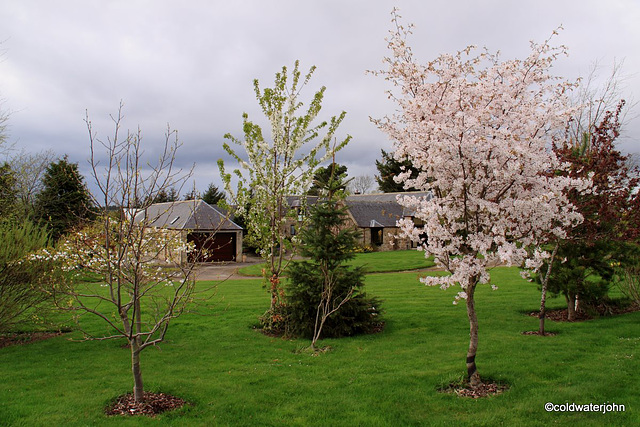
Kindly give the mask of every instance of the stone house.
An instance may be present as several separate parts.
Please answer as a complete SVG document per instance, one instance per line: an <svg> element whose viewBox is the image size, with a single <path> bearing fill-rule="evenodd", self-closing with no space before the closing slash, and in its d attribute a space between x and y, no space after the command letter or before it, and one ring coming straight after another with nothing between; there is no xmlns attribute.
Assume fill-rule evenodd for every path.
<svg viewBox="0 0 640 427"><path fill-rule="evenodd" d="M176 233L184 242L191 242L195 244L196 251L186 258L187 254L165 254L165 260L182 263L186 261L197 262L242 261L243 229L228 218L228 213L219 207L210 205L202 200L189 200L154 204L143 210L139 210L134 217L134 222L141 223L148 227L153 227L165 230L170 233Z"/></svg>
<svg viewBox="0 0 640 427"><path fill-rule="evenodd" d="M408 195L420 197L428 197L428 193L422 192L408 192L406 193L389 193L354 195L348 196L345 200L347 211L354 225L361 230L362 247L369 246L378 251L406 250L417 247L415 243L405 237L401 237L397 221L403 218L411 218L417 226L421 225L419 220L415 218L415 213L399 204L397 200L397 195Z"/></svg>
<svg viewBox="0 0 640 427"><path fill-rule="evenodd" d="M411 218L418 226L421 222L415 218L415 213L400 205L397 200L397 195L411 195L419 197L428 197L428 193L422 192L407 192L405 193L388 193L357 195L350 195L345 200L350 222L361 231L361 244L364 248L368 246L378 251L385 251L411 249L416 247L415 243L406 238L400 237L400 230L397 224L398 219ZM285 233L290 237L297 233L306 211L299 197L292 196L287 198L287 202L292 212L285 225ZM307 207L317 202L318 198L310 195L307 199Z"/></svg>

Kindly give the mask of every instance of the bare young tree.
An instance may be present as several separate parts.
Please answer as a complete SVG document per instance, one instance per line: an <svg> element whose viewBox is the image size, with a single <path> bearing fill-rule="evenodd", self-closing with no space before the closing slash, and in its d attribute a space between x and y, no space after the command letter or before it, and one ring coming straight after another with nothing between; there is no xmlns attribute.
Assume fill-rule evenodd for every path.
<svg viewBox="0 0 640 427"><path fill-rule="evenodd" d="M135 402L142 402L144 393L140 356L142 351L163 341L171 320L179 316L193 298L195 286L194 265L186 255L194 247L180 238L180 234L164 228L149 227L159 215L152 216L149 203L160 193L184 183L191 173L175 169L176 153L180 145L176 132L168 128L162 150L156 165L143 164L142 135L140 130L122 135L121 125L123 120L121 103L117 116L112 118L115 128L113 136L105 141L98 138L87 115L86 121L89 134L91 153L90 161L91 173L100 194L96 202L98 219L89 226L69 235L62 241L53 257L62 259L68 269L83 273L90 272L100 277L102 284L75 282L56 286L52 292L57 305L80 314L90 313L104 320L113 332L104 336L95 336L85 331L85 339L126 339L131 352L131 365L134 383L133 391ZM168 261L177 260L169 269L160 260ZM104 155L99 161L99 152Z"/></svg>
<svg viewBox="0 0 640 427"><path fill-rule="evenodd" d="M55 153L51 150L47 150L36 153L30 153L23 149L11 159L10 163L12 167L16 181L15 187L19 201L25 215L27 215L33 211L33 207L35 203L36 195L42 190L42 178L47 168L56 158Z"/></svg>
<svg viewBox="0 0 640 427"><path fill-rule="evenodd" d="M584 138L594 132L596 127L602 120L607 112L615 112L621 99L625 99L625 104L619 116L622 127L634 117L630 116L637 104L630 96L624 96L626 88L626 81L631 77L623 73L624 61L614 62L607 76L603 78L601 74L603 66L596 61L592 65L588 74L583 80L578 90L572 100L573 105L578 107L569 124L569 138L577 144L581 144Z"/></svg>
<svg viewBox="0 0 640 427"><path fill-rule="evenodd" d="M0 151L0 155L7 155L11 147L6 145L7 137L7 124L9 117L9 113L5 111L0 108ZM0 98L0 107L2 106L2 101Z"/></svg>
<svg viewBox="0 0 640 427"><path fill-rule="evenodd" d="M373 177L369 175L359 175L354 178L350 181L349 188L352 194L366 194L374 185L375 181Z"/></svg>

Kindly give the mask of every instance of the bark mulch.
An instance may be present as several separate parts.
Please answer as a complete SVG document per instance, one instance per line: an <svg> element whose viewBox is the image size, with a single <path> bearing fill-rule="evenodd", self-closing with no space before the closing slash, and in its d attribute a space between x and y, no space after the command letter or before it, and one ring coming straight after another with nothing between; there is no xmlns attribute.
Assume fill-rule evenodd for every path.
<svg viewBox="0 0 640 427"><path fill-rule="evenodd" d="M452 383L448 386L441 389L438 391L445 393L450 393L455 394L460 397L466 397L476 399L500 394L509 389L507 384L501 384L493 382L485 382L474 388L466 384Z"/></svg>
<svg viewBox="0 0 640 427"><path fill-rule="evenodd" d="M144 392L142 401L136 404L133 393L128 393L119 397L105 409L105 414L110 416L115 415L142 415L152 417L163 412L180 408L187 404L183 399L163 393Z"/></svg>
<svg viewBox="0 0 640 427"><path fill-rule="evenodd" d="M594 319L594 316L607 316L618 315L638 311L640 311L640 306L636 303L631 303L631 304L624 306L602 304L592 308L593 315L582 310L577 311L575 314L575 321L582 321ZM568 322L568 309L563 309L547 310L545 314L545 318L552 321L564 322ZM529 313L530 316L535 317L539 317L539 311L534 311Z"/></svg>
<svg viewBox="0 0 640 427"><path fill-rule="evenodd" d="M43 340L62 335L69 331L56 331L54 332L32 332L16 333L0 334L0 348L6 347L14 345L22 345L31 343Z"/></svg>

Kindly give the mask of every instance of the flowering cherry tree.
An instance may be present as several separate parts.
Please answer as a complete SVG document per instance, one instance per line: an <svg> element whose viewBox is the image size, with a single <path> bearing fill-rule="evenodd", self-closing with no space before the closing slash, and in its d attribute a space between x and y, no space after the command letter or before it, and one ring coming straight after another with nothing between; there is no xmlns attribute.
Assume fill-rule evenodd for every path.
<svg viewBox="0 0 640 427"><path fill-rule="evenodd" d="M396 181L429 193L430 197L398 196L402 205L415 211L415 216L424 222L424 227L416 227L412 220L401 220L399 224L406 235L419 242L426 253L451 274L444 277L428 277L421 279L426 285L439 285L443 290L457 284L461 289L453 301L465 300L470 327L470 341L466 361L470 385L475 388L482 383L475 362L478 343L478 325L474 297L477 285L490 283L488 268L497 263L521 266L528 257L528 252L550 236L564 237L566 227L580 220L580 216L566 198L564 191L567 187L579 185L578 181L548 173L562 166L549 148L553 142L562 137L571 113L565 94L575 85L550 75L549 70L556 59L565 52L565 48L532 43L530 55L524 59L503 61L495 54L469 47L455 54L444 54L425 64L417 63L406 40L412 29L403 27L395 10L392 19L396 27L387 40L391 55L384 60L389 69L377 73L393 83L395 89L388 94L400 107L395 115L374 121L395 143L395 157L399 160L408 159L421 172L412 178L409 170L399 175ZM526 265L536 269L548 254L538 249ZM420 239L425 231L429 239Z"/></svg>

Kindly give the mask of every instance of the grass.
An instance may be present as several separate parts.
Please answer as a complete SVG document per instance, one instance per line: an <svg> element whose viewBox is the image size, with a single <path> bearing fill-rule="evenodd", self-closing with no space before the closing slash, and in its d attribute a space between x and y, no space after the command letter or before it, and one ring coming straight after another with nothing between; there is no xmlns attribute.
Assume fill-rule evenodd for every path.
<svg viewBox="0 0 640 427"><path fill-rule="evenodd" d="M204 315L185 314L171 325L167 342L142 354L142 368L147 389L166 392L185 398L191 406L153 418L107 418L101 411L111 399L131 389L130 354L118 341L69 342L65 337L0 349L0 424L24 426L53 425L185 425L401 426L434 425L636 425L640 419L640 386L637 380L640 334L640 312L579 323L548 323L548 329L559 333L553 337L523 336L520 332L537 328L537 319L521 314L538 306L539 294L535 286L522 280L515 269L497 268L491 274L500 290L492 291L485 286L478 290L476 300L480 325L480 342L477 360L481 375L509 383L511 388L502 395L476 400L436 392L437 388L462 377L469 330L464 305L451 304L456 291L422 286L417 280L418 273L373 274L367 277L368 292L383 299L387 326L381 334L322 341L333 349L316 357L296 351L309 341L272 338L253 330L257 317L269 306L268 296L257 279L230 281L220 284L214 301L200 309ZM625 413L547 413L544 408L545 403L615 403L627 405ZM97 333L105 329L100 321L87 317L85 327ZM564 302L559 299L550 299L550 308L560 308Z"/></svg>
<svg viewBox="0 0 640 427"><path fill-rule="evenodd" d="M432 259L425 259L424 252L413 250L404 250L400 251L361 253L356 254L350 265L357 266L364 266L366 273L395 272L428 268L435 265ZM259 263L240 268L238 272L242 275L247 276L259 277L262 275L261 271L264 267L265 263Z"/></svg>

